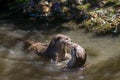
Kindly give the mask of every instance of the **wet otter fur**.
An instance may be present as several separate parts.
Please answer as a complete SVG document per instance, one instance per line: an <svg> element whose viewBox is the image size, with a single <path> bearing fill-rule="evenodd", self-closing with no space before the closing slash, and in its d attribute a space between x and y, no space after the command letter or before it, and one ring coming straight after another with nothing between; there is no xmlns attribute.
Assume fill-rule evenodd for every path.
<svg viewBox="0 0 120 80"><path fill-rule="evenodd" d="M39 54L37 55L47 58L45 59L49 59L52 60L56 62L61 61L66 59L65 54L65 44L62 42L65 40L71 41L70 37L67 36L62 34L57 34L59 35L54 36L50 42L49 45L43 44L45 43L38 42L28 41L30 40L25 41L24 44L24 46L25 44L24 49L30 51L34 51L34 53Z"/></svg>
<svg viewBox="0 0 120 80"><path fill-rule="evenodd" d="M70 52L68 53L71 55L71 59L70 57L69 60L67 64L67 68L71 69L75 68L79 68L84 67L84 65L86 61L87 55L85 49L78 44L73 42L67 42L69 41L66 42L69 48Z"/></svg>
<svg viewBox="0 0 120 80"><path fill-rule="evenodd" d="M60 62L67 59L68 62L66 64L68 69L74 69L84 67L84 65L86 61L86 53L85 49L78 44L71 41L71 37L70 39L68 36L61 34L57 34L59 35L54 36L48 45L44 43L38 42L28 41L30 40L26 41L25 42L25 49L31 52L32 51L41 57L44 57L44 59L56 61L54 62ZM70 52L66 53L65 49L67 48L65 47L69 48L67 50ZM67 56L65 55L67 54Z"/></svg>

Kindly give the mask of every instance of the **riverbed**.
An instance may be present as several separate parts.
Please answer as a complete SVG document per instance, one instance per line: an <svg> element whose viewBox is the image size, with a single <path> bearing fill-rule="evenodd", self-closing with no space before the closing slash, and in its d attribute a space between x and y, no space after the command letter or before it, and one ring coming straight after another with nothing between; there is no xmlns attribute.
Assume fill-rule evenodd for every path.
<svg viewBox="0 0 120 80"><path fill-rule="evenodd" d="M0 80L108 80L120 80L120 63L119 65L120 59L120 37L104 36L96 36L93 34L88 32L87 34L84 29L72 30L64 30L56 31L56 29L52 27L52 31L49 27L47 30L43 30L37 26L37 29L26 29L20 25L17 25L9 22L5 20L1 20L0 23ZM48 44L54 35L59 34L59 33L64 34L68 36L75 42L79 44L86 49L87 55L86 69L85 70L77 71L62 71L58 69L56 65L49 63L45 63L42 61L38 61L34 59L34 55L32 54L27 53L23 51L23 44L22 40L27 40L38 41L43 42ZM27 26L29 25L24 25Z"/></svg>

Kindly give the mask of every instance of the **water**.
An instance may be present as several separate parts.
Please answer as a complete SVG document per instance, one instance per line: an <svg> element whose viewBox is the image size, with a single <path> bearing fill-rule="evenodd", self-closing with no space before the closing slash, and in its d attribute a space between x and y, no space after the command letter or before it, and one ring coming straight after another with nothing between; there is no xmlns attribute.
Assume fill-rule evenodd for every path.
<svg viewBox="0 0 120 80"><path fill-rule="evenodd" d="M54 30L52 31L32 30L32 31L20 29L15 29L16 25L9 23L4 23L0 22L3 24L0 24L0 80L108 80L106 79L113 80L120 80L120 63L119 65L120 59L120 37L112 37L108 36L104 37L96 37L92 35L94 34L89 33L85 33L84 30L80 30L66 31L58 32ZM67 35L72 38L73 41L79 44L85 48L87 52L87 56L86 69L82 71L62 71L58 69L56 65L50 63L46 63L42 61L36 61L34 57L35 55L27 53L23 51L23 42L19 40L30 40L43 42L48 43L54 35L59 34L57 33L61 33Z"/></svg>

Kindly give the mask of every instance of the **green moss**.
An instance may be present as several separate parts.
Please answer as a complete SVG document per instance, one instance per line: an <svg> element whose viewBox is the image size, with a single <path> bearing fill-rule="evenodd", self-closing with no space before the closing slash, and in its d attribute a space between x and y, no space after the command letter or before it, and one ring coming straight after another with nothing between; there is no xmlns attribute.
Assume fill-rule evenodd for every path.
<svg viewBox="0 0 120 80"><path fill-rule="evenodd" d="M119 24L118 20L118 19L111 22L111 26L117 26Z"/></svg>
<svg viewBox="0 0 120 80"><path fill-rule="evenodd" d="M92 23L91 25L91 20L87 20L83 22L83 26L85 26L85 28L89 31L91 31L92 25L91 27Z"/></svg>
<svg viewBox="0 0 120 80"><path fill-rule="evenodd" d="M120 5L120 1L116 2L115 6L119 6Z"/></svg>
<svg viewBox="0 0 120 80"><path fill-rule="evenodd" d="M97 33L95 34L101 34L99 33L103 34L107 33L111 31L111 27L112 28L110 23L107 23L103 26L98 25L92 28L93 32Z"/></svg>
<svg viewBox="0 0 120 80"><path fill-rule="evenodd" d="M85 9L85 10L89 9L90 5L89 3L82 5L78 5L77 8L80 9Z"/></svg>

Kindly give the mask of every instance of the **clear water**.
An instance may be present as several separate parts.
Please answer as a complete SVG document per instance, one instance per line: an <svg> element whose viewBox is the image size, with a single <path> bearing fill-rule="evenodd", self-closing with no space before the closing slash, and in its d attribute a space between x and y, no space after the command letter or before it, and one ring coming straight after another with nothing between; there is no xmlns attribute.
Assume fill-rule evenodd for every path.
<svg viewBox="0 0 120 80"><path fill-rule="evenodd" d="M1 20L0 27L0 80L108 80L120 80L120 37L96 37L92 35L94 34L89 33L85 33L84 30L64 31L60 32L54 31L56 30L51 31L31 30L33 31L19 29L15 29L16 26L19 26L9 23L2 23L2 21ZM87 52L87 56L86 69L82 71L64 71L58 70L58 68L53 64L49 63L45 63L41 61L36 61L33 54L25 53L22 48L23 48L23 43L19 39L28 40L38 41L48 43L54 35L59 34L57 33L61 33L67 35L72 38L73 41L79 44L85 48Z"/></svg>

